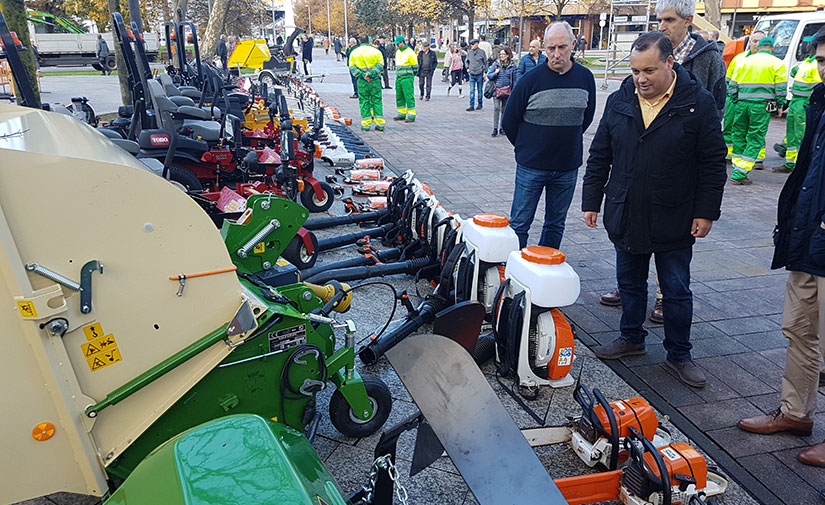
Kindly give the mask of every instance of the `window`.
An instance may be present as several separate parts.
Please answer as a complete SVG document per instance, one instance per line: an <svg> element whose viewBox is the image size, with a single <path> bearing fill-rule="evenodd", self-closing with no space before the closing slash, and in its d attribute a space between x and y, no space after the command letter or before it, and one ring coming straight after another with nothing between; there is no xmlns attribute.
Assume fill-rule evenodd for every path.
<svg viewBox="0 0 825 505"><path fill-rule="evenodd" d="M795 58L797 61L801 61L806 57L805 51L807 48L807 44L803 43L804 39L808 37L812 36L821 28L825 25L825 23L810 23L804 26L800 40L800 43L797 48Z"/></svg>
<svg viewBox="0 0 825 505"><path fill-rule="evenodd" d="M771 20L765 19L758 23L754 31L761 31L774 40L774 49L772 54L780 59L784 59L788 52L789 47L792 41L794 33L800 21L789 19Z"/></svg>

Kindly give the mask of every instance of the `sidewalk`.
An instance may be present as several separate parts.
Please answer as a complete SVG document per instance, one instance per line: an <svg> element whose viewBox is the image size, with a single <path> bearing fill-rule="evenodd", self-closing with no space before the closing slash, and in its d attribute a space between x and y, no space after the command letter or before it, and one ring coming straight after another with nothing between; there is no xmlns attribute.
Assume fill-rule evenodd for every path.
<svg viewBox="0 0 825 505"><path fill-rule="evenodd" d="M709 237L696 243L692 265L692 288L694 296L693 356L709 375L707 388L699 390L684 386L663 367L662 326L649 324L648 354L607 364L642 395L662 398L676 418L684 419L688 435L695 433L705 452L717 451L729 464L728 473L742 472L763 503L818 504L817 490L825 488L825 472L799 464L795 458L800 449L825 440L825 401L820 401L814 433L811 437L750 435L735 427L737 420L777 408L786 344L780 328L786 272L769 270L777 197L787 175L771 173L770 168L782 163L769 147L784 136L784 121L773 121L769 130L767 170L752 173L753 186L726 186L721 220L715 223ZM486 100L483 111L465 112L469 100L447 95L437 73L430 102L417 102L417 121L413 124L400 124L389 120L395 112L394 90L384 90L384 118L389 119L386 132L358 132L398 173L411 168L422 181L426 181L446 207L466 217L482 211L508 215L513 192L515 164L512 147L504 136L492 138L492 103ZM599 305L600 294L615 287L615 255L603 229L587 229L580 215L580 181L569 213L562 249L582 280L582 294L576 304L563 310L578 327L580 340L590 346L608 342L618 336L620 309ZM358 124L357 100L347 98L352 92L344 64L317 52L313 70L332 74L312 84L324 99ZM598 91L597 116L584 138L586 153L608 94L620 84L612 80L608 91ZM531 233L531 244L537 240L543 216L541 203ZM650 303L652 308L655 288L652 274L649 283ZM592 356L586 348L578 356ZM607 390L610 384L592 383Z"/></svg>

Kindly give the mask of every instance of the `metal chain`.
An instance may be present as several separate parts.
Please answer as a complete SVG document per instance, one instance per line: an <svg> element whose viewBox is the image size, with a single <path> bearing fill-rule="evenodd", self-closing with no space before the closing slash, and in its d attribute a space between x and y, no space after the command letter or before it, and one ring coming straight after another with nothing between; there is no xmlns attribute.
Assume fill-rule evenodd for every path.
<svg viewBox="0 0 825 505"><path fill-rule="evenodd" d="M398 469L392 462L390 455L387 454L375 459L371 466L368 482L364 487L365 494L362 503L371 504L374 497L375 486L377 481L379 470L386 470L394 486L396 495L401 505L408 505L408 494L405 488L400 482Z"/></svg>

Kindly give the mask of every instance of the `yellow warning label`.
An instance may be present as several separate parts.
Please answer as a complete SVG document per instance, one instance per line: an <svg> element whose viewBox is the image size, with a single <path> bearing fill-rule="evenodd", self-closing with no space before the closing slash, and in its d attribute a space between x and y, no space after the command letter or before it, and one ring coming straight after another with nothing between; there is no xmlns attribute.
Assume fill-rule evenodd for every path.
<svg viewBox="0 0 825 505"><path fill-rule="evenodd" d="M283 267L284 266L288 266L290 263L286 260L280 257L276 260L276 265L279 266Z"/></svg>
<svg viewBox="0 0 825 505"><path fill-rule="evenodd" d="M253 253L256 254L260 254L265 252L265 242L261 242L254 246Z"/></svg>
<svg viewBox="0 0 825 505"><path fill-rule="evenodd" d="M22 316L28 318L37 317L37 313L33 302L29 301L18 301L17 303Z"/></svg>
<svg viewBox="0 0 825 505"><path fill-rule="evenodd" d="M318 504L321 505L328 505L328 503L323 499L319 496L317 496Z"/></svg>
<svg viewBox="0 0 825 505"><path fill-rule="evenodd" d="M88 341L89 341L105 336L103 331L102 326L99 322L84 327L83 330L86 337Z"/></svg>
<svg viewBox="0 0 825 505"><path fill-rule="evenodd" d="M86 358L91 372L94 372L115 363L122 361L122 357L118 349L114 348L104 352L96 354Z"/></svg>
<svg viewBox="0 0 825 505"><path fill-rule="evenodd" d="M89 357L101 352L108 351L117 347L117 343L113 335L111 334L89 341L86 343L81 344L81 348L85 357Z"/></svg>

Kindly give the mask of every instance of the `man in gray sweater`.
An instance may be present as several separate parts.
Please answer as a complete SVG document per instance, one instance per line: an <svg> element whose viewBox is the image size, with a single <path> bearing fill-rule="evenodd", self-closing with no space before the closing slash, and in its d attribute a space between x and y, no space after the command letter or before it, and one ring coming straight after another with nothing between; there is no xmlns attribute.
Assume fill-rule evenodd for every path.
<svg viewBox="0 0 825 505"><path fill-rule="evenodd" d="M469 42L470 48L467 53L467 68L469 76L470 89L469 100L469 107L466 111L482 110L483 106L483 89L484 75L487 68L487 56L483 49L479 48L479 39L473 39ZM474 107L476 94L478 97L478 107Z"/></svg>

